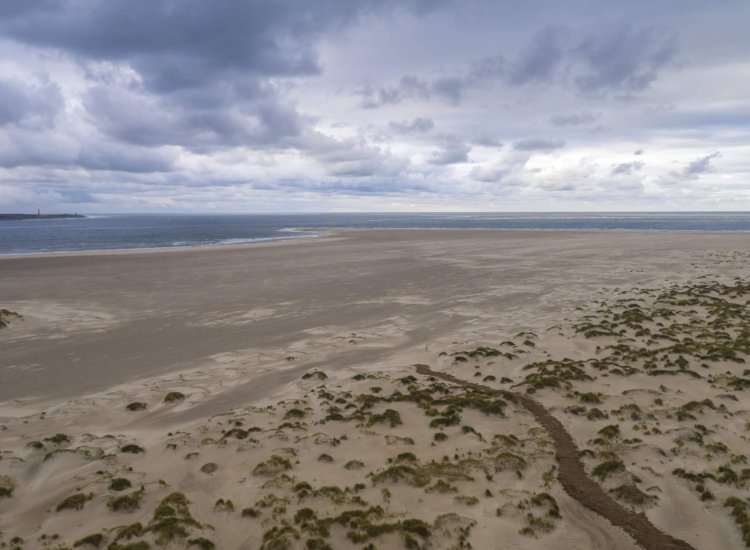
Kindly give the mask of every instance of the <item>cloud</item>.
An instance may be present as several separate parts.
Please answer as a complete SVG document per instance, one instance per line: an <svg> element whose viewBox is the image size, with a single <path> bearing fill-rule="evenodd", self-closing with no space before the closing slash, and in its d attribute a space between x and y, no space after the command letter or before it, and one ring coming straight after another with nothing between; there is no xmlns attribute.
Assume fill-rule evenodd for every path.
<svg viewBox="0 0 750 550"><path fill-rule="evenodd" d="M396 85L387 85L374 87L370 85L364 87L357 92L360 97L360 104L363 108L370 109L399 104L405 101L426 101L437 99L452 105L459 105L468 91L478 88L501 77L505 74L505 62L502 55L497 55L484 58L472 63L468 71L446 76L434 78L424 78L413 74L402 76Z"/></svg>
<svg viewBox="0 0 750 550"><path fill-rule="evenodd" d="M257 189L277 190L281 189L288 192L301 193L299 192L321 194L327 196L363 196L367 197L388 196L401 196L415 193L426 194L435 193L434 189L423 183L400 179L396 181L390 179L370 180L365 182L336 179L320 181L305 179L292 181L283 181L276 183L272 186L252 185Z"/></svg>
<svg viewBox="0 0 750 550"><path fill-rule="evenodd" d="M178 145L201 152L213 146L271 145L300 134L304 124L293 105L287 103L272 79L320 75L321 68L315 45L320 36L343 29L365 15L401 7L422 12L428 9L422 1L406 2L367 0L322 0L318 2L291 0L280 2L250 1L167 0L152 2L145 0L65 0L58 2L10 3L0 21L0 35L26 45L63 52L85 67L105 64L133 70L133 82L100 81L92 87L84 101L89 119L109 137L151 146ZM96 80L96 72L89 71L89 78Z"/></svg>
<svg viewBox="0 0 750 550"><path fill-rule="evenodd" d="M494 137L485 134L476 137L472 141L473 144L480 146L486 147L499 148L503 147L503 143L501 141Z"/></svg>
<svg viewBox="0 0 750 550"><path fill-rule="evenodd" d="M577 113L563 114L552 116L549 121L555 126L559 127L572 126L578 126L591 124L595 122L599 119L598 115L592 113L582 112Z"/></svg>
<svg viewBox="0 0 750 550"><path fill-rule="evenodd" d="M431 94L439 97L452 104L457 104L461 102L466 84L464 80L460 77L446 77L442 78L439 78L432 82L431 87Z"/></svg>
<svg viewBox="0 0 750 550"><path fill-rule="evenodd" d="M162 148L156 149L152 148L136 147L115 143L96 142L89 144L83 148L76 159L76 165L92 170L116 171L125 172L148 173L170 171L178 157L177 152L172 148Z"/></svg>
<svg viewBox="0 0 750 550"><path fill-rule="evenodd" d="M34 2L29 2L26 0L4 0L0 5L0 16L7 17L14 17L48 9L53 8L54 0L38 0Z"/></svg>
<svg viewBox="0 0 750 550"><path fill-rule="evenodd" d="M393 121L389 122L389 127L391 131L400 134L418 134L427 133L434 129L434 123L432 119L423 117L418 117L410 121Z"/></svg>
<svg viewBox="0 0 750 550"><path fill-rule="evenodd" d="M386 149L372 146L361 140L353 139L337 139L318 133L308 133L303 138L304 142L301 146L309 156L315 159L325 170L328 176L359 178L394 178L403 172L408 166L408 160L393 155Z"/></svg>
<svg viewBox="0 0 750 550"><path fill-rule="evenodd" d="M52 126L58 113L64 106L64 99L59 86L50 82L33 84L0 78L0 127L11 124L21 124L27 126Z"/></svg>
<svg viewBox="0 0 750 550"><path fill-rule="evenodd" d="M397 85L389 87L382 87L378 88L366 87L361 93L361 103L362 107L370 109L384 106L385 105L395 105L407 99L421 98L426 99L430 97L429 86L430 85L413 75L407 75L402 77Z"/></svg>
<svg viewBox="0 0 750 550"><path fill-rule="evenodd" d="M564 140L560 139L536 138L528 138L530 139L525 139L515 142L513 146L515 150L524 151L534 151L541 150L545 151L563 148L566 144Z"/></svg>
<svg viewBox="0 0 750 550"><path fill-rule="evenodd" d="M574 80L580 90L587 93L600 93L613 92L628 95L644 90L657 78L659 70L672 61L677 51L673 40L647 28L635 28L629 25L622 25L585 37L573 51L575 58L581 65L582 71Z"/></svg>
<svg viewBox="0 0 750 550"><path fill-rule="evenodd" d="M612 175L630 175L639 170L646 164L640 161L634 161L630 162L621 163L614 165L611 171Z"/></svg>
<svg viewBox="0 0 750 550"><path fill-rule="evenodd" d="M0 2L0 45L3 49L0 88L0 203L7 204L102 204L101 209L177 208L260 209L273 202L277 208L407 208L429 195L438 208L604 209L615 197L643 202L621 202L627 208L717 207L722 196L733 209L750 200L745 184L750 176L747 86L743 78L750 66L741 53L750 47L750 37L742 25L750 6L735 0L731 10L670 0L656 8L645 0L603 8L593 0L567 5L549 1L544 7L478 0L466 6L456 1L408 0L7 0Z"/></svg>
<svg viewBox="0 0 750 550"><path fill-rule="evenodd" d="M114 86L94 86L87 92L83 103L92 122L99 130L111 138L134 144L152 146L179 145L197 152L207 151L217 147L234 147L242 145L265 146L276 144L285 139L300 136L304 125L296 110L284 105L272 91L260 92L247 98L238 98L236 102L216 105L200 105L195 101L178 102L137 89Z"/></svg>
<svg viewBox="0 0 750 550"><path fill-rule="evenodd" d="M471 169L469 173L469 177L474 180L486 183L496 183L503 182L512 171L510 168L503 165L495 165L491 166L476 166Z"/></svg>
<svg viewBox="0 0 750 550"><path fill-rule="evenodd" d="M501 53L485 57L470 63L467 69L456 71L452 75L432 78L411 74L403 76L395 85L367 86L358 91L361 106L370 109L399 104L406 101L426 101L437 99L452 105L460 105L468 92L498 81L510 87L565 85L585 95L604 95L631 96L646 89L658 76L659 71L673 61L677 50L673 39L652 29L622 25L608 25L604 30L592 33L557 25L550 25L539 29L510 61ZM574 115L560 116L555 124L560 126L590 123L593 115L582 113L577 120Z"/></svg>
<svg viewBox="0 0 750 550"><path fill-rule="evenodd" d="M430 157L430 163L437 165L448 165L464 163L468 162L469 158L468 155L472 148L464 142L450 142L450 143L446 143L436 152Z"/></svg>
<svg viewBox="0 0 750 550"><path fill-rule="evenodd" d="M263 77L318 73L320 68L312 40L324 32L335 31L364 14L392 3L361 0L340 1L326 0L312 3L301 0L288 0L283 2L186 0L136 1L120 0L65 0L58 2L30 3L34 7L10 9L0 24L2 33L20 42L67 51L84 59L128 61L143 77L148 87L164 91L202 86L213 77L225 77L235 72Z"/></svg>
<svg viewBox="0 0 750 550"><path fill-rule="evenodd" d="M467 79L470 82L478 83L482 82L491 81L499 78L506 74L507 66L506 60L502 54L498 54L493 56L489 56L472 63Z"/></svg>
<svg viewBox="0 0 750 550"><path fill-rule="evenodd" d="M22 166L73 166L79 151L79 146L75 141L67 136L59 134L39 131L21 127L5 128L0 133L0 167L12 168Z"/></svg>
<svg viewBox="0 0 750 550"><path fill-rule="evenodd" d="M683 169L683 175L690 178L693 178L713 170L712 161L722 155L718 152L714 152L701 158L691 162Z"/></svg>
<svg viewBox="0 0 750 550"><path fill-rule="evenodd" d="M558 68L566 55L564 43L566 32L561 27L551 26L542 29L534 37L508 71L506 79L510 84L519 85L535 82L549 82L553 79Z"/></svg>
<svg viewBox="0 0 750 550"><path fill-rule="evenodd" d="M716 152L706 155L690 162L681 170L671 170L659 179L659 183L663 188L672 189L682 186L687 182L693 182L694 186L698 184L698 180L704 175L715 171L713 164L714 160L722 156L720 152ZM694 189L691 185L690 190Z"/></svg>

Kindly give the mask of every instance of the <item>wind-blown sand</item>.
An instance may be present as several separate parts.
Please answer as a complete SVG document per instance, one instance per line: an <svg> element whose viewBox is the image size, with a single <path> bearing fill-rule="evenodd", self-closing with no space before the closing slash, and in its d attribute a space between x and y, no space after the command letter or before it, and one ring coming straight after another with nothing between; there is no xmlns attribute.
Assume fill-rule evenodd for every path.
<svg viewBox="0 0 750 550"><path fill-rule="evenodd" d="M558 483L554 441L521 404L418 374L415 363L500 390L528 391L541 362L606 357L608 345L653 346L635 330L615 336L576 329L617 315L620 299L637 300L645 318L634 324L665 337L701 339L697 319L711 319L713 305L671 297L674 314L662 319L659 292L674 285L721 284L700 292L714 294L750 277L750 241L740 234L614 233L461 231L351 231L313 240L218 248L0 258L0 307L23 315L0 330L0 487L0 540L23 547L125 547L129 544L231 548L325 548L422 546L448 549L469 541L474 548L638 548L633 538L569 496ZM591 477L625 506L644 513L656 528L697 548L742 548L742 504L724 506L727 499L746 496L749 410L743 378L744 313L731 311L725 328L740 356L702 362L685 352L689 364L674 366L675 353L656 368L620 356L605 366L582 365L589 378L559 380L558 386L538 384L533 395L571 434ZM602 478L594 469L614 456L623 460ZM742 288L726 299L745 305ZM145 403L145 410L126 410L131 403ZM185 396L165 403L170 391ZM652 375L673 367L679 374ZM120 477L130 486L114 490Z"/></svg>

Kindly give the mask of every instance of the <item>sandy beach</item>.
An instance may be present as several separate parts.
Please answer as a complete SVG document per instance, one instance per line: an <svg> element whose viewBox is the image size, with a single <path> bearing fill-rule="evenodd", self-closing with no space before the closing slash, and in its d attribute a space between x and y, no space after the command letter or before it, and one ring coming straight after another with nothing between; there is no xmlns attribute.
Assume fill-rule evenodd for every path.
<svg viewBox="0 0 750 550"><path fill-rule="evenodd" d="M587 472L617 504L645 516L656 529L697 549L744 548L742 516L747 518L747 429L750 413L744 367L750 240L743 234L380 230L342 231L317 239L196 249L0 257L0 308L18 313L0 333L0 541L19 548L462 548L530 548L631 549L644 546L574 497L560 484L555 441L515 393L534 397L571 435ZM416 364L489 388L473 389L417 372Z"/></svg>

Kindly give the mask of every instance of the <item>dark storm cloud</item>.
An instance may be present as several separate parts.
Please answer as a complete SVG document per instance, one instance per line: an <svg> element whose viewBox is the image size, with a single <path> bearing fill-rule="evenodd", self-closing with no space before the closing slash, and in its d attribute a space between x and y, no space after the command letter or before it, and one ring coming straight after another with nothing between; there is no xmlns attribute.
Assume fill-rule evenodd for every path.
<svg viewBox="0 0 750 550"><path fill-rule="evenodd" d="M165 90L202 86L208 78L236 70L260 76L278 76L317 73L319 67L312 40L321 33L336 29L384 3L364 0L323 0L312 2L301 0L270 1L210 0L69 0L39 4L30 1L28 9L18 7L0 22L0 29L4 35L24 43L60 49L88 59L129 61L143 75L149 87Z"/></svg>
<svg viewBox="0 0 750 550"><path fill-rule="evenodd" d="M418 134L430 132L435 126L432 119L423 117L418 117L410 121L393 121L389 122L389 127L391 131L401 134Z"/></svg>
<svg viewBox="0 0 750 550"><path fill-rule="evenodd" d="M550 150L559 149L565 147L565 141L560 139L534 138L530 138L515 142L513 146L515 150L523 151Z"/></svg>
<svg viewBox="0 0 750 550"><path fill-rule="evenodd" d="M35 1L25 0L4 0L0 5L0 16L5 17L15 17L21 15L25 15L30 13L48 9L54 6L55 0L39 0Z"/></svg>
<svg viewBox="0 0 750 550"><path fill-rule="evenodd" d="M213 146L267 145L300 135L304 125L292 106L287 104L269 79L312 75L321 72L314 41L324 34L342 29L363 15L397 5L419 11L429 8L425 2L402 3L372 0L271 1L209 0L73 0L57 2L12 2L5 7L0 22L0 35L24 44L63 51L84 64L107 62L126 64L136 72L138 80L126 84L103 81L91 89L84 103L90 119L102 132L115 139L152 146L177 144L201 152ZM447 85L444 94L456 93Z"/></svg>

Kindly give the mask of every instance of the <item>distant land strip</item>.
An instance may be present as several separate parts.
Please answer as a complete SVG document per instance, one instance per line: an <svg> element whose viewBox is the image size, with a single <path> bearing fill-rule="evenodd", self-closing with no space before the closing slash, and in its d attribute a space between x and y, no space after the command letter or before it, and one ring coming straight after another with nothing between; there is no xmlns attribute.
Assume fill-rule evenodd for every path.
<svg viewBox="0 0 750 550"><path fill-rule="evenodd" d="M17 214L13 213L9 214L0 214L0 221L32 220L39 219L58 219L81 218L85 218L86 216L78 214L66 214L68 213L60 214Z"/></svg>
<svg viewBox="0 0 750 550"><path fill-rule="evenodd" d="M484 385L462 380L450 374L433 371L427 365L417 364L416 369L419 374L432 376L454 384L505 396L520 404L529 411L552 438L558 463L558 479L564 489L570 496L614 525L623 529L642 547L647 550L697 550L688 543L664 533L652 524L644 513L636 513L627 509L618 503L602 489L600 485L590 478L578 456L578 449L574 441L560 422L539 402L524 394L496 389Z"/></svg>

